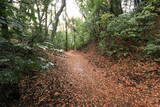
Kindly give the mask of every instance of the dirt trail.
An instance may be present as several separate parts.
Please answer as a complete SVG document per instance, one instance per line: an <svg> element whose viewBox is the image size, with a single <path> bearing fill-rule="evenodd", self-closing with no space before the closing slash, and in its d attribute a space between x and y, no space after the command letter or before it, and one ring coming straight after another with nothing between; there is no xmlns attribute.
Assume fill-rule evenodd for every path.
<svg viewBox="0 0 160 107"><path fill-rule="evenodd" d="M78 102L81 104L92 104L104 106L118 106L120 107L129 106L131 105L130 102L125 94L124 92L123 94L123 87L119 86L116 85L118 84L115 84L113 79L109 77L110 78L106 78L106 69L102 68L98 68L90 63L88 59L89 55L93 54L94 53L89 53L85 54L81 52L75 51L68 51L70 52L65 52L65 56L68 57L60 61L62 61L66 63L67 78L67 82L68 80L70 85L71 83L72 92L77 99L77 103Z"/></svg>
<svg viewBox="0 0 160 107"><path fill-rule="evenodd" d="M39 74L33 77L25 79L21 81L21 95L22 93L21 102L21 106L27 107L30 106L46 107L50 106L59 107L104 107L160 107L160 81L159 74L156 73L160 68L158 64L152 61L143 61L133 60L131 57L127 58L121 59L117 61L107 58L101 56L96 54L96 50L94 44L92 43L89 48L89 52L85 53L78 51L69 51L62 54L56 54L52 52L47 52L49 57L53 63L56 63L56 68L51 68L48 72Z"/></svg>
<svg viewBox="0 0 160 107"><path fill-rule="evenodd" d="M83 91L81 92L87 95L82 96L85 98L83 99L89 98L89 100L94 99L92 100L96 100L93 98L101 96L102 97L106 97L106 93L102 92L105 91L99 88L97 88L99 84L98 82L99 82L98 78L102 78L102 75L99 73L97 73L101 71L97 71L97 68L92 65L91 64L87 58L88 57L84 54L76 51L70 51L65 53L68 57L68 59L66 60L69 73L69 77L73 83L73 84L78 85L77 88L79 91Z"/></svg>
<svg viewBox="0 0 160 107"><path fill-rule="evenodd" d="M104 107L121 107L142 106L149 106L158 107L160 102L159 97L160 93L159 88L159 84L156 82L160 80L158 79L153 74L152 80L147 79L142 80L140 75L144 76L144 74L138 75L140 76L135 76L135 74L130 74L134 71L131 72L126 69L132 70L141 69L143 70L148 69L157 69L155 64L147 63L143 65L138 68L136 64L142 63L140 62L133 62L129 60L127 61L123 60L117 64L113 64L108 60L104 67L97 66L92 63L91 62L89 58L89 57L93 57L95 53L92 51L95 50L92 45L87 54L77 51L73 51L65 52L64 56L68 57L61 60L65 64L65 68L63 68L67 75L66 79L70 85L71 84L69 88L72 90L73 97L77 100L78 104L87 104L91 105L91 104ZM158 84L153 88L147 87L148 85L149 84ZM98 61L99 62L106 62L106 58L102 59L104 60ZM130 62L131 62L132 66L130 66Z"/></svg>

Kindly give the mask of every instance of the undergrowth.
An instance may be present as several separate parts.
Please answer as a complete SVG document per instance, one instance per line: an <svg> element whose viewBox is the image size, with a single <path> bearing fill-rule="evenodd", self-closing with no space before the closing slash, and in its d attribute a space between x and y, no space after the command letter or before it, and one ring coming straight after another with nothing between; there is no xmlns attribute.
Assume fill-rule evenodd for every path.
<svg viewBox="0 0 160 107"><path fill-rule="evenodd" d="M116 17L112 14L110 13L104 13L98 21L97 28L102 30L99 33L99 43L98 48L102 53L104 55L117 57L126 56L133 54L143 57L155 57L155 58L159 57L160 47L159 41L160 37L154 37L154 35L150 35L155 26L156 20L158 15L157 11L159 8L157 5L157 0L156 3L152 2L148 2L147 4L143 3L137 8L132 12L128 13L125 13Z"/></svg>
<svg viewBox="0 0 160 107"><path fill-rule="evenodd" d="M51 67L55 65L47 59L47 55L43 53L44 49L44 47L46 47L45 49L51 49L48 45L44 44L36 44L36 45L32 47L27 44L24 43L19 41L16 39L7 40L1 37L0 40L0 82L0 106L10 106L10 104L14 103L14 101L18 100L19 96L19 88L18 84L20 80L23 75L33 75L38 72L45 72Z"/></svg>

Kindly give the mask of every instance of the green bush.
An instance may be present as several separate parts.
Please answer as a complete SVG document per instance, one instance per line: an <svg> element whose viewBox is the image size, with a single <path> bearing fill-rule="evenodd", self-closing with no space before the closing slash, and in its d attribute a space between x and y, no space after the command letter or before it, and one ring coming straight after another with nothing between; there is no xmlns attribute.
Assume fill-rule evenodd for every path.
<svg viewBox="0 0 160 107"><path fill-rule="evenodd" d="M160 53L159 55L160 51L160 39L156 38L154 38L148 42L147 46L144 47L144 49L147 53L146 57L147 56L154 57L160 57Z"/></svg>
<svg viewBox="0 0 160 107"><path fill-rule="evenodd" d="M33 70L34 69L38 71L40 71L42 68L43 64L47 63L47 61L41 61L39 58L39 54L30 47L23 44L10 44L10 46L8 43L4 45L1 44L0 49L1 52L0 57L0 84L4 84L3 83L7 84L18 83L19 78L21 74L25 72L29 72ZM9 46L10 47L8 48L3 48L8 44Z"/></svg>
<svg viewBox="0 0 160 107"><path fill-rule="evenodd" d="M160 54L160 45L150 44L148 44L145 48L145 49L147 52L147 54L155 57L160 57L159 52Z"/></svg>
<svg viewBox="0 0 160 107"><path fill-rule="evenodd" d="M106 55L110 55L108 56L114 55L119 56L119 54L123 55L124 56L131 52L133 52L143 49L141 48L144 44L144 42L149 41L151 40L147 39L151 35L146 35L148 34L148 30L150 30L154 27L155 23L155 20L158 14L153 11L157 8L151 3L147 4L140 7L139 6L140 9L133 12L122 14L117 17L116 17L109 13L105 13L101 15L101 20L99 20L98 24L100 24L100 29L101 29L99 38L99 49ZM150 55L158 52L157 50L158 46L148 45L144 50L148 51L148 52L152 51L154 53L150 53ZM153 46L154 49L149 49ZM157 49L154 51L152 50ZM127 47L126 45L127 43Z"/></svg>

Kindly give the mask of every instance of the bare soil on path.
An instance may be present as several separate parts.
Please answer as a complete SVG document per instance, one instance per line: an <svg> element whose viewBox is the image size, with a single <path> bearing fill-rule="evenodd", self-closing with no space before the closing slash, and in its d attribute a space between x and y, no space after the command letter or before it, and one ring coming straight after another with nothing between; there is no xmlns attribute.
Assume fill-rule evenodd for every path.
<svg viewBox="0 0 160 107"><path fill-rule="evenodd" d="M155 71L159 69L159 65L153 62L147 62L135 61L127 58L115 62L109 59L99 56L94 55L94 48L85 53L77 51L68 51L61 55L57 55L49 54L49 58L56 62L57 68L51 69L48 73L44 74L40 74L36 77L30 81L30 85L26 85L26 82L22 81L22 87L27 86L27 88L22 91L23 95L22 100L22 105L30 105L46 107L50 106L65 107L109 107L160 107L160 80L158 76Z"/></svg>

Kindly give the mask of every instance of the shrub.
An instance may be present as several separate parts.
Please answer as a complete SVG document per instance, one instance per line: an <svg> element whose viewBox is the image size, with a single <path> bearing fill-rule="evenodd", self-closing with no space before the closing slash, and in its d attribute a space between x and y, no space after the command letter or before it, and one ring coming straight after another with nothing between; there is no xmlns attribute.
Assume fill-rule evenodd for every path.
<svg viewBox="0 0 160 107"><path fill-rule="evenodd" d="M147 46L144 47L144 49L147 53L146 57L147 56L153 57L151 56L156 57L160 57L160 53L159 55L160 51L160 39L156 38L154 38L154 39L149 41L147 45Z"/></svg>
<svg viewBox="0 0 160 107"><path fill-rule="evenodd" d="M104 54L109 55L117 55L121 52L123 56L127 54L128 53L137 51L142 49L141 47L145 45L146 43L143 42L150 41L148 38L150 37L147 34L148 30L150 30L154 27L155 23L155 19L157 15L154 11L156 7L151 3L149 3L149 4L141 6L140 9L137 10L131 13L126 13L122 14L117 17L115 17L112 15L108 13L103 14L99 23L101 27L101 30L99 38L100 38L99 44L99 48ZM157 50L158 46L153 45L149 45L144 49L149 52L149 50L154 52L151 54L156 53L159 51L154 51L152 50ZM154 49L151 49L152 46L153 46Z"/></svg>

